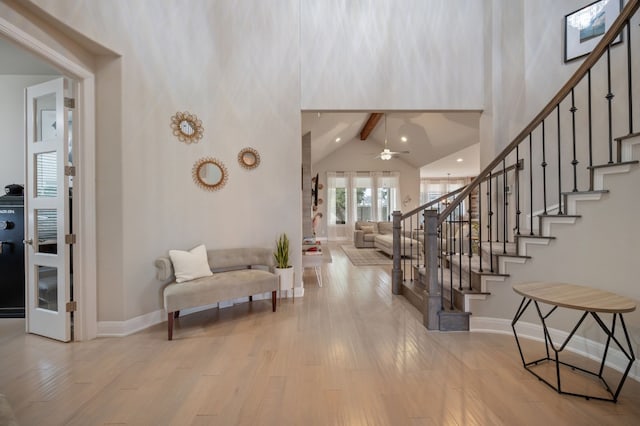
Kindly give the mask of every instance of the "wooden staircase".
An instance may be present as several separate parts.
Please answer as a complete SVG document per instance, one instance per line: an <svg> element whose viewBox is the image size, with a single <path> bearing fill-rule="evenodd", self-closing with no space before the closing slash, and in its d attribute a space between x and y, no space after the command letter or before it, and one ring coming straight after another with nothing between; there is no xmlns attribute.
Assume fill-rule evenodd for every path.
<svg viewBox="0 0 640 426"><path fill-rule="evenodd" d="M443 295L443 308L440 314L440 331L469 331L471 311L471 301L484 300L492 294L488 289L491 283L502 283L509 277L509 264L528 264L535 265L535 258L529 254L531 246L549 246L556 238L553 234L553 228L562 225L579 225L578 204L589 201L597 201L610 192L605 186L605 176L613 174L628 173L640 163L634 159L634 145L640 145L640 132L617 139L620 162L605 164L589 167L590 180L593 184L593 190L562 193L564 210L563 214L537 214L537 227L531 230L521 230L519 235L513 235L514 242L496 241L483 241L480 245L481 256L477 253L471 256L454 253L441 253L438 275L442 277ZM426 265L414 265L413 280L404 280L402 284L402 294L420 311L424 311L426 288ZM463 279L457 280L461 274ZM462 288L457 284L462 282Z"/></svg>

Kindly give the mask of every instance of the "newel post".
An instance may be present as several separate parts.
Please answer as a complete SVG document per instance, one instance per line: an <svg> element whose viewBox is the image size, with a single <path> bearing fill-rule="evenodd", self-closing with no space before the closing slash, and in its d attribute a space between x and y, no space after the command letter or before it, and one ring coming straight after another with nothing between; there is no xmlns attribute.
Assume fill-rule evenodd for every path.
<svg viewBox="0 0 640 426"><path fill-rule="evenodd" d="M439 330L439 314L442 308L441 288L438 282L437 234L438 224L438 214L436 210L426 210L424 214L425 220L425 230L426 272L426 296L424 299L425 303L423 313L423 323L426 328L430 330Z"/></svg>
<svg viewBox="0 0 640 426"><path fill-rule="evenodd" d="M403 273L401 267L401 217L402 215L400 211L395 211L392 213L393 227L393 258L392 281L392 293L396 295L402 294L402 289Z"/></svg>

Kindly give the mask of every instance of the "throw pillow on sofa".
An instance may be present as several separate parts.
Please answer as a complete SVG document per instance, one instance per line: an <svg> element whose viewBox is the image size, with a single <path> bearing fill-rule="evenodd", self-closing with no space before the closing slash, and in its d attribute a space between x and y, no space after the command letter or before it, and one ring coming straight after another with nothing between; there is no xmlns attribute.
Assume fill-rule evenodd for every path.
<svg viewBox="0 0 640 426"><path fill-rule="evenodd" d="M168 251L172 262L177 283L188 281L198 278L213 275L213 274L208 263L206 247L202 244L188 251L174 250Z"/></svg>
<svg viewBox="0 0 640 426"><path fill-rule="evenodd" d="M372 225L361 225L360 228L360 230L362 230L364 234L370 234L374 233L374 226Z"/></svg>

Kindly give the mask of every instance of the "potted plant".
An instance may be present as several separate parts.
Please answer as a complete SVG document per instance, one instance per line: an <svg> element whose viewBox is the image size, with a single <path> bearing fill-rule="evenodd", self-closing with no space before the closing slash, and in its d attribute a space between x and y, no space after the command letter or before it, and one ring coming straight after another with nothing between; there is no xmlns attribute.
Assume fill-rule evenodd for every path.
<svg viewBox="0 0 640 426"><path fill-rule="evenodd" d="M290 244L286 233L282 233L276 241L276 248L274 252L275 268L275 273L279 278L280 286L280 291L286 289L288 294L290 288L293 296L294 286L294 268L289 263Z"/></svg>

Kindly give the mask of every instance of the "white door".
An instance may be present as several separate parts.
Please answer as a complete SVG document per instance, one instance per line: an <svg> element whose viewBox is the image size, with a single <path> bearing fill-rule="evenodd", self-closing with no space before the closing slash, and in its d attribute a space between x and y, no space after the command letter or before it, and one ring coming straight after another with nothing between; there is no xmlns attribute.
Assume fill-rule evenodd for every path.
<svg viewBox="0 0 640 426"><path fill-rule="evenodd" d="M72 84L65 79L61 78L26 88L26 121L27 127L26 158L25 219L25 246L27 314L27 331L66 342L71 340L71 315L67 308L70 297L70 256L71 250L64 238L70 233L70 218L69 191L71 179L65 175L65 166L70 165L71 152L70 127L72 120L72 109L66 107L65 97L66 87Z"/></svg>

